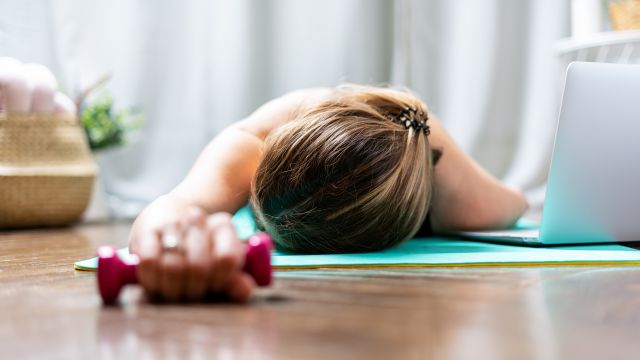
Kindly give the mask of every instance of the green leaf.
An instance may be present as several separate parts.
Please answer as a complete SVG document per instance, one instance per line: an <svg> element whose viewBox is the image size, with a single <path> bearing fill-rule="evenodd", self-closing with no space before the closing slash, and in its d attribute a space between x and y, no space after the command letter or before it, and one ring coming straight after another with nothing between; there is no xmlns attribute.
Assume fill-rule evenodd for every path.
<svg viewBox="0 0 640 360"><path fill-rule="evenodd" d="M143 117L138 108L126 109L115 112L113 98L110 93L103 91L92 101L81 109L80 119L88 138L91 150L99 150L122 145L126 143L126 137L128 133L141 128L144 121Z"/></svg>

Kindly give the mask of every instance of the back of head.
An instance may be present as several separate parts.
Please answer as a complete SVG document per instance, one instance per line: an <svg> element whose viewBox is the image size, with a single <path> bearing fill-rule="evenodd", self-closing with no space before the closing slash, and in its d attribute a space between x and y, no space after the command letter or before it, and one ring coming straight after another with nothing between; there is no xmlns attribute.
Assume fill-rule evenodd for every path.
<svg viewBox="0 0 640 360"><path fill-rule="evenodd" d="M251 202L259 224L272 235L278 248L288 251L307 253L329 253L373 251L389 247L413 236L425 219L431 200L431 182L432 160L427 136L424 132L391 120L408 107L426 113L424 104L408 92L382 88L352 86L339 88L331 99L312 108L291 122L278 129L268 137L264 154L253 182Z"/></svg>

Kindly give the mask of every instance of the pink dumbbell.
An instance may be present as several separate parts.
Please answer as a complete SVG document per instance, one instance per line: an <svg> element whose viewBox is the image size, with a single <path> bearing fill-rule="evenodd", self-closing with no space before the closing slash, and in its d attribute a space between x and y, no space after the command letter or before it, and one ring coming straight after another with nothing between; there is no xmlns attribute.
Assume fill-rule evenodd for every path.
<svg viewBox="0 0 640 360"><path fill-rule="evenodd" d="M105 304L113 304L117 299L121 289L127 284L138 284L137 273L137 268L139 261L136 255L131 255L128 259L124 260L119 258L115 249L109 246L103 246L98 249L98 259L97 280L100 293ZM268 286L272 280L272 275L270 251L272 246L272 241L270 236L265 233L257 233L247 238L246 248L245 263L243 271L249 274L255 281L258 286Z"/></svg>

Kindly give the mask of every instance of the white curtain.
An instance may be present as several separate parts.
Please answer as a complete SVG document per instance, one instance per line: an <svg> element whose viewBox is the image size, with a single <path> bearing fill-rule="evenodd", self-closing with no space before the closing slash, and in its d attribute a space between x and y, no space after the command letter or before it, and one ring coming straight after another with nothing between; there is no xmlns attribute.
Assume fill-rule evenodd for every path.
<svg viewBox="0 0 640 360"><path fill-rule="evenodd" d="M114 76L108 87L120 107L138 105L144 110L146 124L128 146L98 155L112 210L119 216L134 216L146 202L171 189L185 174L204 145L225 126L245 116L262 103L289 90L309 86L334 85L344 82L405 85L415 90L441 118L459 144L495 175L526 190L536 190L544 183L557 115L561 79L552 46L554 41L569 35L569 0L397 0L336 0L324 1L302 0L189 1L127 0L98 1L0 0L0 54L49 65L58 77L62 88L73 94L108 71Z"/></svg>

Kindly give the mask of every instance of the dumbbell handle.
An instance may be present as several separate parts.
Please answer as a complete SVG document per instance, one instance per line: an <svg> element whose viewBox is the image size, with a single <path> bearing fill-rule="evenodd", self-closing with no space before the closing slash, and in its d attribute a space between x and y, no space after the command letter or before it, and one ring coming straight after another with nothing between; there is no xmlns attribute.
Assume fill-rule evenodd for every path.
<svg viewBox="0 0 640 360"><path fill-rule="evenodd" d="M103 246L98 249L98 261L97 278L98 286L102 299L105 304L111 304L115 303L121 290L125 285L138 283L137 272L139 261L138 257L134 255L130 255L127 259L121 259L114 248L109 246ZM246 247L245 262L243 271L249 274L255 281L258 286L266 286L270 284L272 280L272 275L270 251L272 246L272 241L269 235L265 233L256 233L249 237L246 242Z"/></svg>

